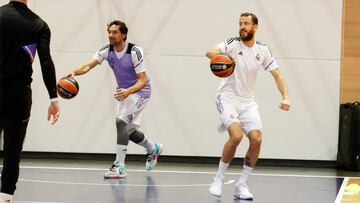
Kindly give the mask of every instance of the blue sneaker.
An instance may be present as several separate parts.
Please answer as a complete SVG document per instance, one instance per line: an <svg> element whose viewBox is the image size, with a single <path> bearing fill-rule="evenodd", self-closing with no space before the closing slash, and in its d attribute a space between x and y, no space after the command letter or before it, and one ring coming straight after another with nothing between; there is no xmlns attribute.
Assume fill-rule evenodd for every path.
<svg viewBox="0 0 360 203"><path fill-rule="evenodd" d="M127 176L127 169L126 164L120 164L119 162L115 161L114 162L110 169L104 173L104 178L123 178Z"/></svg>
<svg viewBox="0 0 360 203"><path fill-rule="evenodd" d="M155 143L155 148L152 152L147 154L146 163L146 171L150 171L151 170L155 167L157 163L157 159L160 154L161 154L163 149L163 145L159 143Z"/></svg>

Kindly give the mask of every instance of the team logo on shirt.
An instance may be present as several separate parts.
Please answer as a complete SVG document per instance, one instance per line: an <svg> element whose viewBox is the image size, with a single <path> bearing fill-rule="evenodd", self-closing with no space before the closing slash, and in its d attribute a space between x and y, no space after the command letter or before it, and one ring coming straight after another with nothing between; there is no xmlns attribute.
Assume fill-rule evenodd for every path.
<svg viewBox="0 0 360 203"><path fill-rule="evenodd" d="M238 54L242 56L243 56L243 54L241 50Z"/></svg>
<svg viewBox="0 0 360 203"><path fill-rule="evenodd" d="M256 56L256 60L259 61L260 61L260 55L258 53Z"/></svg>

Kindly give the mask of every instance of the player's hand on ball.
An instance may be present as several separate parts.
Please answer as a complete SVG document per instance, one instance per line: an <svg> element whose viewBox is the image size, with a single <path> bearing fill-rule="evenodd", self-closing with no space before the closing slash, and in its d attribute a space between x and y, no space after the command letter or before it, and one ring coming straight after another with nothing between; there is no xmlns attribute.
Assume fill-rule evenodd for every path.
<svg viewBox="0 0 360 203"><path fill-rule="evenodd" d="M72 72L67 73L60 78L74 78L75 74L76 73L72 71Z"/></svg>

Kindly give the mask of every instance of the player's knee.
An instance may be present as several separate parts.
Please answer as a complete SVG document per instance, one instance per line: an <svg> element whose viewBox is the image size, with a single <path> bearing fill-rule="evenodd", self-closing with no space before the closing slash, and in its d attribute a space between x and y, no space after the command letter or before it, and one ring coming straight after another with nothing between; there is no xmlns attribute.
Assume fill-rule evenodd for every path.
<svg viewBox="0 0 360 203"><path fill-rule="evenodd" d="M127 145L129 141L129 137L127 128L127 124L126 122L122 120L117 118L116 120L117 134L117 144L123 145Z"/></svg>
<svg viewBox="0 0 360 203"><path fill-rule="evenodd" d="M237 145L235 146L239 145L242 139L242 135L234 135L236 136L232 136L230 139L230 141L234 144L232 145Z"/></svg>
<svg viewBox="0 0 360 203"><path fill-rule="evenodd" d="M262 136L253 136L249 137L249 139L250 145L255 146L261 146L262 140Z"/></svg>
<svg viewBox="0 0 360 203"><path fill-rule="evenodd" d="M116 124L117 128L126 128L127 127L127 123L123 120L119 118L116 118Z"/></svg>
<svg viewBox="0 0 360 203"><path fill-rule="evenodd" d="M129 135L129 139L133 142L137 144L143 141L145 137L144 133L143 133L140 131L136 130Z"/></svg>

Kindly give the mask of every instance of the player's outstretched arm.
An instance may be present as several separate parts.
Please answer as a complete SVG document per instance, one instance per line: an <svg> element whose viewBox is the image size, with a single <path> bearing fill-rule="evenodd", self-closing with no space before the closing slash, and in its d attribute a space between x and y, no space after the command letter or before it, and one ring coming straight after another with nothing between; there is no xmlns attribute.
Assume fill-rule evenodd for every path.
<svg viewBox="0 0 360 203"><path fill-rule="evenodd" d="M64 74L62 78L71 77L71 78L77 75L82 75L86 73L96 66L97 65L99 64L99 61L95 59L92 59L87 63L78 67L72 71L68 73Z"/></svg>
<svg viewBox="0 0 360 203"><path fill-rule="evenodd" d="M281 109L285 111L289 111L290 109L290 98L288 93L288 89L284 79L282 75L278 69L275 69L271 71L271 73L274 78L278 89L282 96L282 101L279 107Z"/></svg>

